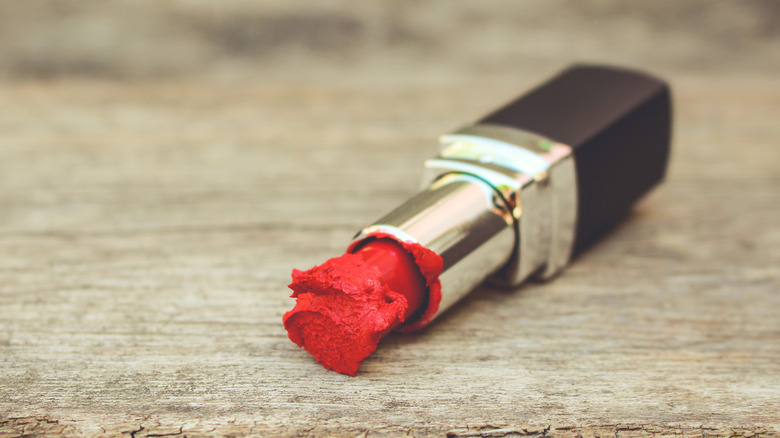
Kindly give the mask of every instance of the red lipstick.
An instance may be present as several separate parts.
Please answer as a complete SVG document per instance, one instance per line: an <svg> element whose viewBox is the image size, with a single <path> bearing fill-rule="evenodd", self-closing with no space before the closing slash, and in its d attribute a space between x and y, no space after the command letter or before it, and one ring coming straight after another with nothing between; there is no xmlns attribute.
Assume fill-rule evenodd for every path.
<svg viewBox="0 0 780 438"><path fill-rule="evenodd" d="M297 301L295 307L284 315L283 321L291 340L311 353L328 369L354 376L363 360L375 350L381 338L394 329L405 332L428 323L437 311L440 299L438 275L442 272L442 260L439 255L414 243L403 243L383 234L376 234L359 245L351 246L347 253L306 271L294 270L290 286ZM406 321L412 322L402 328L398 327Z"/></svg>
<svg viewBox="0 0 780 438"><path fill-rule="evenodd" d="M359 232L345 254L306 271L293 270L291 288L297 304L282 319L291 340L308 351L326 368L354 376L363 360L373 352L384 335L392 331L406 333L421 329L484 280L515 287L530 278L545 280L556 276L572 259L621 219L634 203L664 178L669 154L671 125L671 97L666 83L640 72L599 66L574 66L472 125L442 137L439 155L425 162L424 190L402 205Z"/></svg>

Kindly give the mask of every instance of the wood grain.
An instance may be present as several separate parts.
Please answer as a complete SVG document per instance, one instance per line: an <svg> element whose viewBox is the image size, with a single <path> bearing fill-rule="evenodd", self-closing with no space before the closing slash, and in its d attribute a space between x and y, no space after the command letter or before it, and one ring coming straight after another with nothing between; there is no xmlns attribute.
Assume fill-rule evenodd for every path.
<svg viewBox="0 0 780 438"><path fill-rule="evenodd" d="M652 2L629 7L617 2L419 2L301 5L291 3L140 3L7 2L0 4L0 238L0 436L137 436L563 436L779 436L780 418L780 103L777 3ZM437 136L476 118L575 60L603 61L644 67L672 80L676 109L675 144L669 178L603 241L581 256L558 280L509 292L482 287L421 334L388 337L354 379L325 370L287 339L280 316L293 305L286 287L292 267L307 268L341 252L355 231L415 193L423 159L434 153Z"/></svg>

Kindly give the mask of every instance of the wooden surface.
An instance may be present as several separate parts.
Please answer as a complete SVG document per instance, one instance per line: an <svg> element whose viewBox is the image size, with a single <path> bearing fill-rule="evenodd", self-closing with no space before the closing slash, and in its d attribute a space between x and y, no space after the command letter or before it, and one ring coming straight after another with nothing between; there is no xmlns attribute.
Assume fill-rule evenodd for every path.
<svg viewBox="0 0 780 438"><path fill-rule="evenodd" d="M70 435L191 436L221 435L472 436L767 436L780 434L780 86L779 9L776 2L597 2L460 1L300 3L0 2L0 436ZM672 81L676 107L675 145L668 181L603 241L582 256L556 281L505 292L482 287L422 333L387 338L354 379L327 371L287 339L280 317L293 305L286 287L292 267L306 268L341 253L355 231L415 193L423 159L435 152L437 136L478 117L575 60L603 61L647 68Z"/></svg>

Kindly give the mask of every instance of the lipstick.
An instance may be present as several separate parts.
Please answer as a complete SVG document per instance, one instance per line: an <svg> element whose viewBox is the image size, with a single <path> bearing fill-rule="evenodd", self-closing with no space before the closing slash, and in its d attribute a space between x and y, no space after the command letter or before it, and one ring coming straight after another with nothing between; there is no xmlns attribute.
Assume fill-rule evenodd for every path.
<svg viewBox="0 0 780 438"><path fill-rule="evenodd" d="M634 203L664 178L669 155L671 127L671 99L668 84L644 73L605 66L575 65L477 122L441 137L439 154L425 162L422 191L385 216L359 231L345 254L306 271L293 270L291 288L297 305L282 318L291 340L311 353L325 368L354 376L363 360L375 350L381 338L391 331L409 333L423 328L485 280L515 288L528 279L547 280L556 276L571 260L621 219Z"/></svg>

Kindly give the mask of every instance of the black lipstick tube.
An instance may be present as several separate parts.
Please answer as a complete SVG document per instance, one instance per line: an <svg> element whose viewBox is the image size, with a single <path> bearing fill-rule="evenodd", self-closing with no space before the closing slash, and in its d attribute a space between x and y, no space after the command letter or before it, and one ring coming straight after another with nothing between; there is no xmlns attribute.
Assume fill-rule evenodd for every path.
<svg viewBox="0 0 780 438"><path fill-rule="evenodd" d="M422 191L395 210L359 232L351 248L356 249L376 235L389 235L400 241L419 244L441 255L444 262L444 271L440 277L442 298L423 324L441 313L486 279L513 286L518 285L530 277L548 279L559 273L571 260L623 217L633 204L664 178L669 155L671 127L671 100L669 88L663 81L639 72L600 66L578 65L569 68L542 85L475 123L442 137L439 155L426 161ZM418 328L412 321L409 327Z"/></svg>

